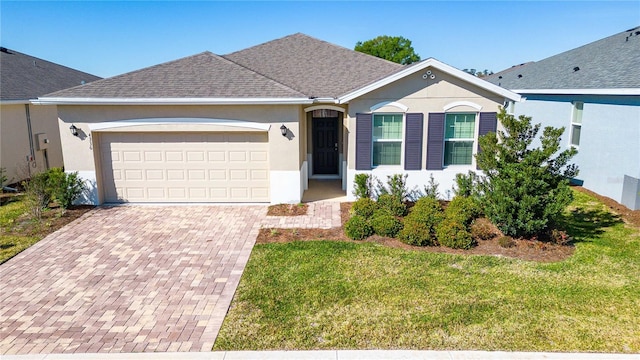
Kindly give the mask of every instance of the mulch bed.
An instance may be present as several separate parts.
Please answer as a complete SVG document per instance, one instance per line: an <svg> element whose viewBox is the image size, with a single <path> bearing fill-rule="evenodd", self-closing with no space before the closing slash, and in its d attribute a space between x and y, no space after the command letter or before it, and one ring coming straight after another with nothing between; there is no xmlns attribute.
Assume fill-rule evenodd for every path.
<svg viewBox="0 0 640 360"><path fill-rule="evenodd" d="M278 204L276 205L272 205L268 207L267 216L299 216L307 214L308 204Z"/></svg>
<svg viewBox="0 0 640 360"><path fill-rule="evenodd" d="M533 239L513 239L514 246L507 248L501 246L498 242L500 234L491 239L478 241L478 245L469 250L452 249L445 247L421 247L408 245L396 239L374 235L362 241L376 243L386 246L408 250L467 255L486 255L501 256L529 261L546 262L554 262L561 261L571 256L575 249L573 245L561 245ZM328 240L358 242L347 238L341 228L331 229L261 229L256 243L278 243L296 241ZM582 187L575 187L575 189L594 197L603 203L612 211L620 216L626 223L636 227L640 227L640 210L631 210L610 198L595 193ZM341 216L343 225L350 218L349 211L352 203L341 203Z"/></svg>
<svg viewBox="0 0 640 360"><path fill-rule="evenodd" d="M18 218L10 231L2 230L2 235L35 236L42 238L56 231L64 226L80 217L96 207L92 205L83 205L73 206L65 211L53 203L51 208L43 212L40 221L36 223L31 219L30 214L25 214ZM20 196L13 194L4 194L4 201L9 201L14 196Z"/></svg>

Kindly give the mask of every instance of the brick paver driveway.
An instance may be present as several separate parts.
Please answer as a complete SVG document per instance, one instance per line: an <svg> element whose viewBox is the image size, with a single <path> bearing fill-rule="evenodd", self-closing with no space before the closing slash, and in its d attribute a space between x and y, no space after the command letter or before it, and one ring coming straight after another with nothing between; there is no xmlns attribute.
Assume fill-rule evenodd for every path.
<svg viewBox="0 0 640 360"><path fill-rule="evenodd" d="M266 206L123 206L98 209L44 239L32 247L0 266L0 354L96 352L210 351L266 214Z"/></svg>

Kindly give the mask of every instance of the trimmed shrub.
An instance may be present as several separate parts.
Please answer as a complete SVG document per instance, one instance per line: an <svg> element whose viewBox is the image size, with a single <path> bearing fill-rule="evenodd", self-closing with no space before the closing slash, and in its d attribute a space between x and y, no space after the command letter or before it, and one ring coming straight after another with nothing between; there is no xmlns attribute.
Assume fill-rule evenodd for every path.
<svg viewBox="0 0 640 360"><path fill-rule="evenodd" d="M388 210L393 215L402 217L402 216L406 215L406 205L398 198L390 194L383 194L378 197L377 202L380 207Z"/></svg>
<svg viewBox="0 0 640 360"><path fill-rule="evenodd" d="M376 210L378 209L378 204L373 200L369 198L360 198L352 204L351 213L354 215L360 216L366 219L371 218Z"/></svg>
<svg viewBox="0 0 640 360"><path fill-rule="evenodd" d="M398 234L398 238L403 242L410 245L423 246L428 246L437 245L437 244L430 228L426 224L422 223L416 221L406 220L402 229Z"/></svg>
<svg viewBox="0 0 640 360"><path fill-rule="evenodd" d="M354 186L353 195L358 199L367 198L371 198L372 193L373 181L373 176L369 174L360 173L355 175L354 182Z"/></svg>
<svg viewBox="0 0 640 360"><path fill-rule="evenodd" d="M488 240L496 236L496 232L493 226L488 219L484 218L480 218L475 220L474 220L470 227L470 231L472 235L475 239L484 240Z"/></svg>
<svg viewBox="0 0 640 360"><path fill-rule="evenodd" d="M443 221L437 226L436 231L437 238L439 243L444 246L456 249L469 249L475 245L475 242L465 225L455 219L448 218Z"/></svg>
<svg viewBox="0 0 640 360"><path fill-rule="evenodd" d="M423 197L418 200L411 209L405 220L425 224L432 234L434 234L436 225L444 219L444 214L439 202L437 200L430 197Z"/></svg>
<svg viewBox="0 0 640 360"><path fill-rule="evenodd" d="M373 234L373 229L367 220L363 217L359 215L353 215L345 224L345 233L350 239L357 240L361 240L367 238Z"/></svg>
<svg viewBox="0 0 640 360"><path fill-rule="evenodd" d="M474 199L470 197L460 196L456 196L448 205L445 211L445 216L450 219L454 219L466 226L470 224L476 218L480 215L480 209L478 205Z"/></svg>
<svg viewBox="0 0 640 360"><path fill-rule="evenodd" d="M381 236L394 237L402 230L403 226L402 222L389 212L385 209L380 209L375 212L371 220L371 225L375 233Z"/></svg>

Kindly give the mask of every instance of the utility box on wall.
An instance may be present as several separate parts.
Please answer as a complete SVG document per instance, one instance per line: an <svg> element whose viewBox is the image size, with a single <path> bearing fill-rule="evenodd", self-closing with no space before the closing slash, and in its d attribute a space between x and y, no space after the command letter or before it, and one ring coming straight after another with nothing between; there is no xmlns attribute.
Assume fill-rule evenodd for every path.
<svg viewBox="0 0 640 360"><path fill-rule="evenodd" d="M46 133L38 133L40 134L36 134L37 150L44 150L48 149L49 145L49 140Z"/></svg>
<svg viewBox="0 0 640 360"><path fill-rule="evenodd" d="M625 175L624 178L622 198L622 204L632 210L640 210L640 179Z"/></svg>

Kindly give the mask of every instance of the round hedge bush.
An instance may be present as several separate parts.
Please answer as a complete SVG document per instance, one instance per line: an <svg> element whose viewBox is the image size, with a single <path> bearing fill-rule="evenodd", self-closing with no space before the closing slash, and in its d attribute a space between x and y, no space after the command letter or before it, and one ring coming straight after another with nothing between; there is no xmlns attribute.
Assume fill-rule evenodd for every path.
<svg viewBox="0 0 640 360"><path fill-rule="evenodd" d="M409 220L405 220L404 226L402 230L398 233L398 238L403 242L410 245L423 246L428 246L437 245L431 231L428 226L422 223L414 221Z"/></svg>
<svg viewBox="0 0 640 360"><path fill-rule="evenodd" d="M455 219L466 225L472 224L470 223L481 214L480 208L474 199L469 197L460 196L456 196L448 205L445 211L445 216L448 218Z"/></svg>
<svg viewBox="0 0 640 360"><path fill-rule="evenodd" d="M388 210L395 216L401 217L406 215L406 211L407 209L405 204L399 199L395 197L390 194L383 194L378 197L377 202L380 208L384 208Z"/></svg>
<svg viewBox="0 0 640 360"><path fill-rule="evenodd" d="M391 237L395 237L401 229L402 230L403 226L402 222L399 220L386 209L382 209L375 212L371 220L371 225L375 233L381 236Z"/></svg>
<svg viewBox="0 0 640 360"><path fill-rule="evenodd" d="M443 221L437 226L436 231L437 239L440 244L447 247L457 249L469 249L475 245L475 241L465 225L459 221L455 219L448 218Z"/></svg>
<svg viewBox="0 0 640 360"><path fill-rule="evenodd" d="M374 213L378 208L378 204L373 200L369 198L360 198L352 204L351 213L354 215L360 216L366 219L372 217Z"/></svg>
<svg viewBox="0 0 640 360"><path fill-rule="evenodd" d="M373 229L369 223L369 221L362 216L358 215L353 215L345 224L345 234L350 238L354 240L360 240L364 239L373 234Z"/></svg>
<svg viewBox="0 0 640 360"><path fill-rule="evenodd" d="M405 218L408 222L415 222L423 224L428 228L431 234L435 234L435 228L444 218L444 213L440 204L436 199L429 197L422 197L414 205L409 213Z"/></svg>

